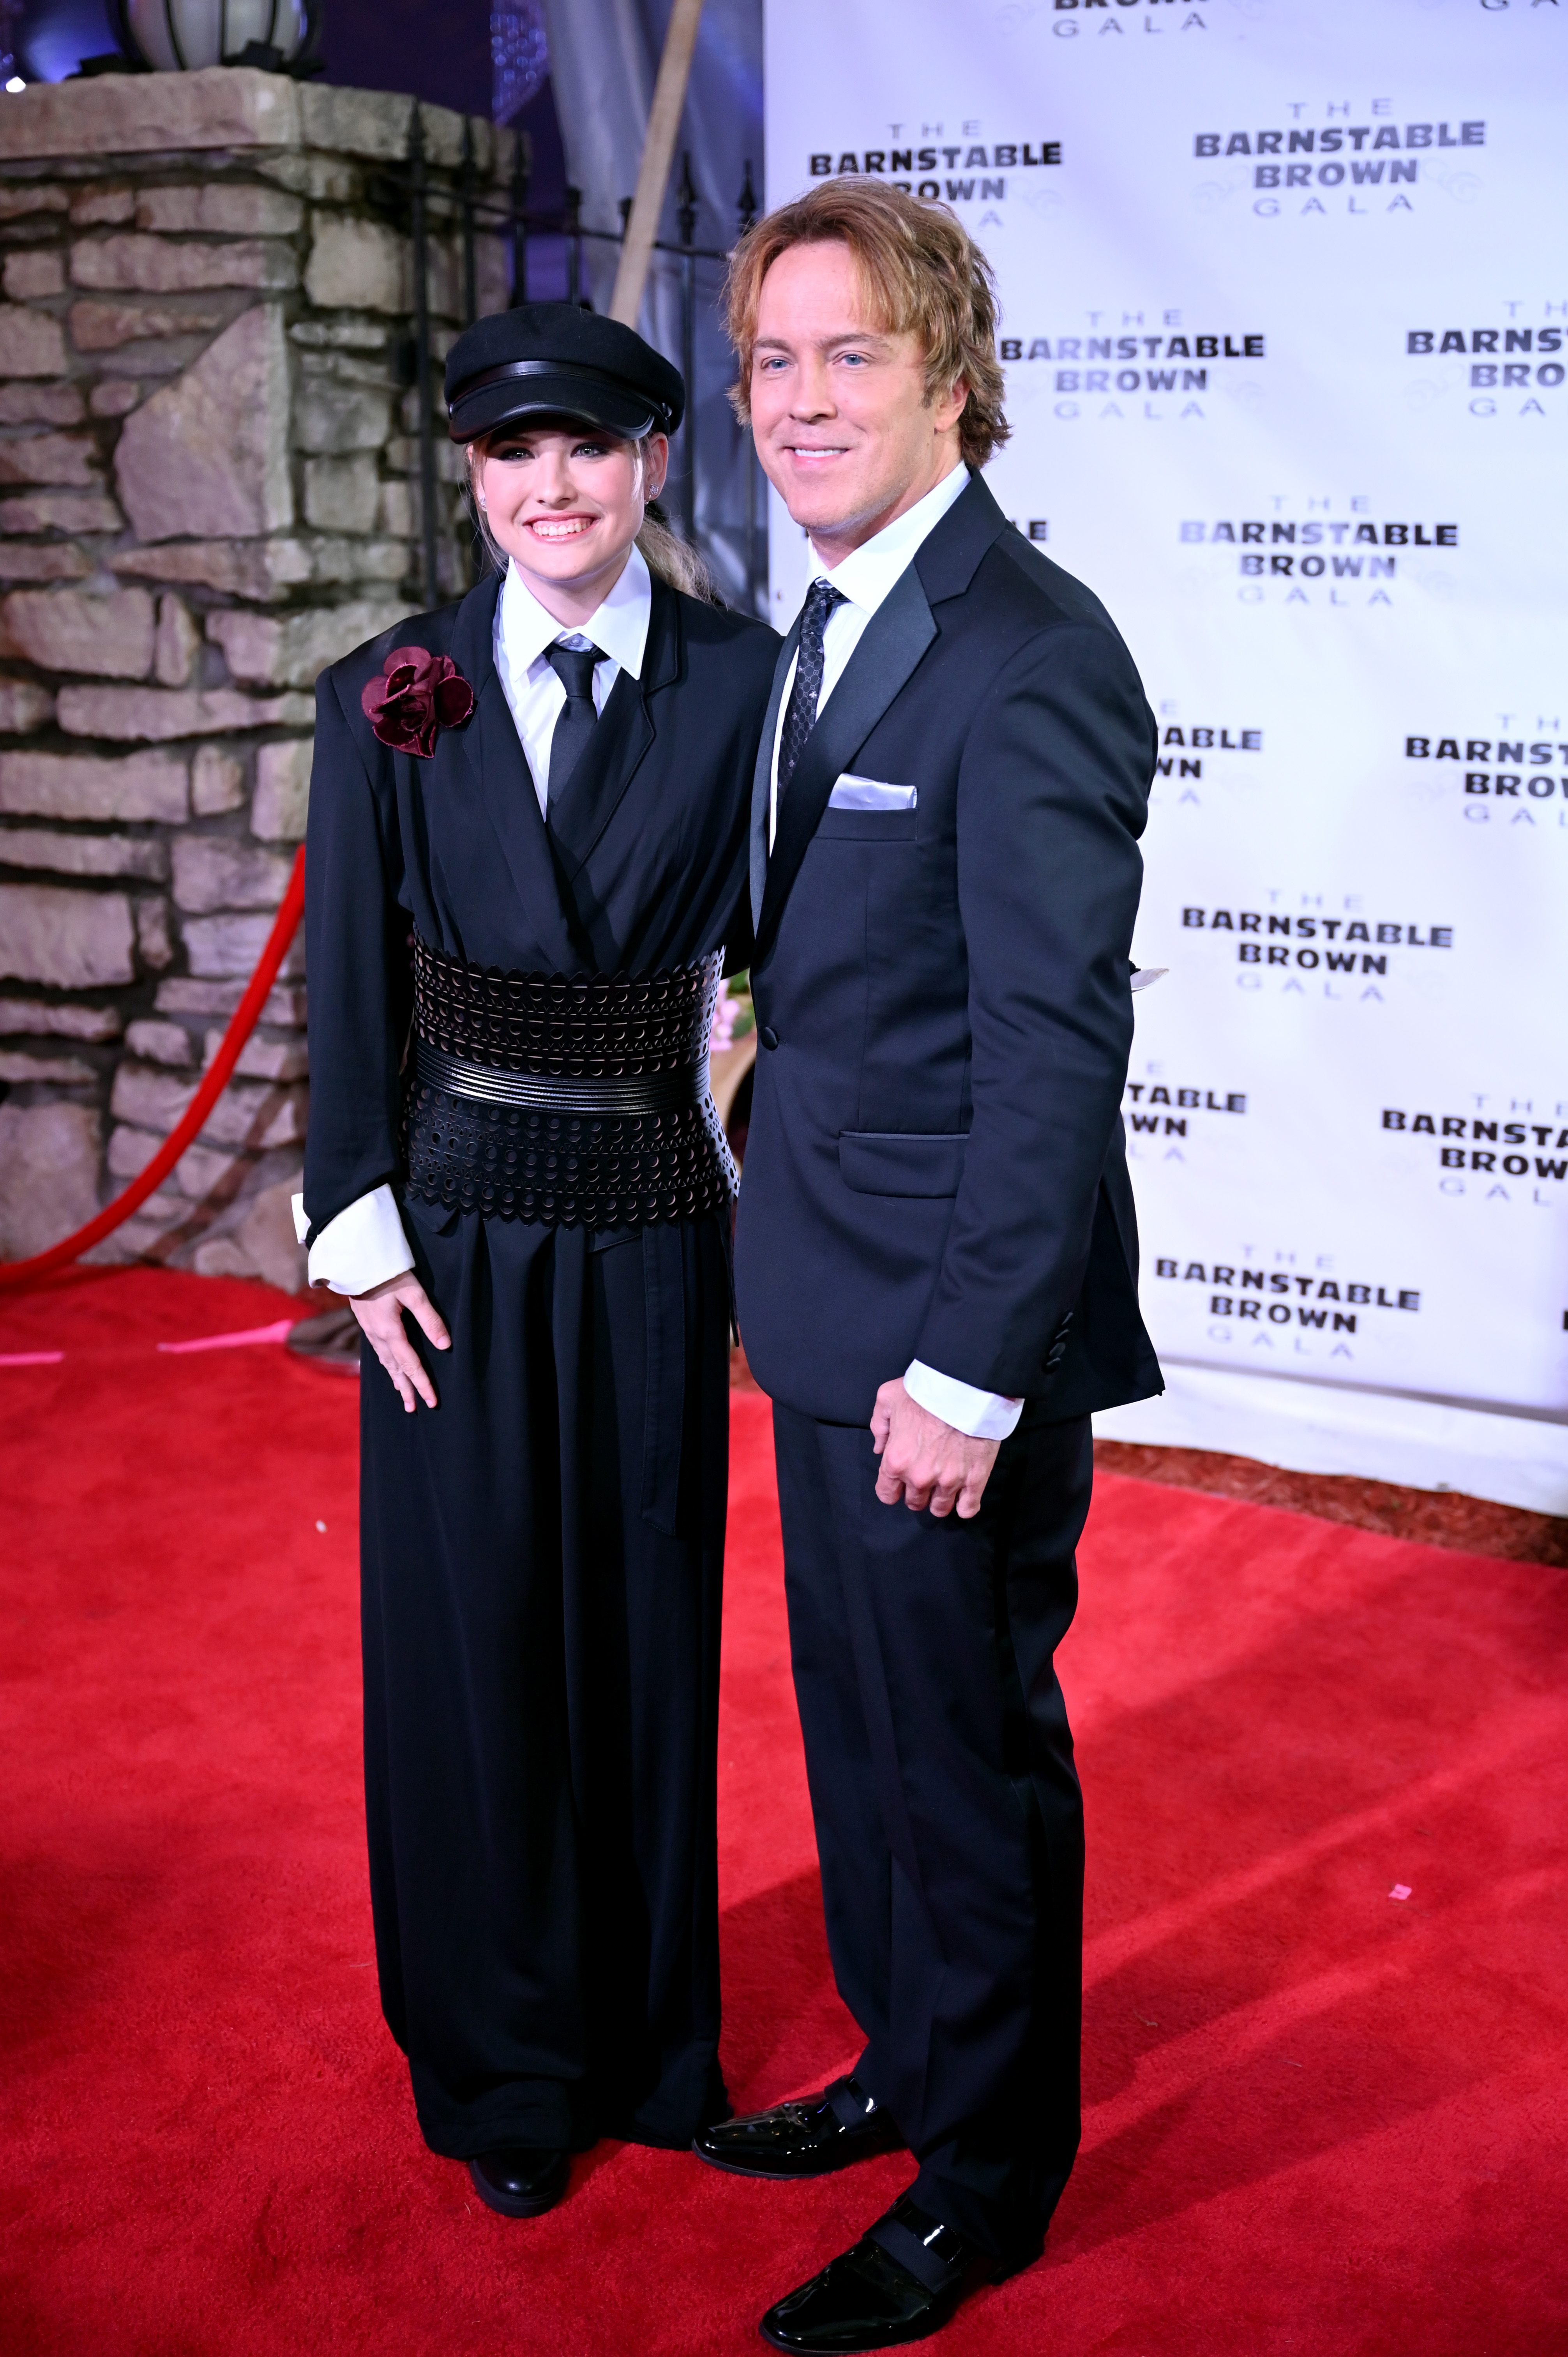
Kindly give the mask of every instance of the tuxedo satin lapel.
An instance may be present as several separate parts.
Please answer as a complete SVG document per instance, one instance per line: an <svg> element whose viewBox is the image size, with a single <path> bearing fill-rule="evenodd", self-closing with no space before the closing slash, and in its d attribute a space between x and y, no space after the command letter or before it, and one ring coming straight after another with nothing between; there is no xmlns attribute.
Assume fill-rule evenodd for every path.
<svg viewBox="0 0 1568 2357"><path fill-rule="evenodd" d="M777 830L757 926L758 951L770 938L827 804L835 779L852 764L860 748L914 672L938 631L918 575L911 565L873 618L820 715L779 805Z"/></svg>
<svg viewBox="0 0 1568 2357"><path fill-rule="evenodd" d="M463 601L453 638L453 661L476 691L476 711L461 731L444 731L437 740L437 761L443 747L456 736L532 930L555 971L573 972L581 963L562 899L553 853L528 765L493 660L494 606L500 588L499 578L482 583Z"/></svg>
<svg viewBox="0 0 1568 2357"><path fill-rule="evenodd" d="M477 697L494 674L494 635L496 608L501 587L501 576L489 575L462 599L454 626L451 651L452 661L472 688Z"/></svg>
<svg viewBox="0 0 1568 2357"><path fill-rule="evenodd" d="M931 605L965 593L984 554L1009 524L982 476L972 473L967 486L917 552L913 561Z"/></svg>
<svg viewBox="0 0 1568 2357"><path fill-rule="evenodd" d="M759 925L766 887L768 860L768 836L773 749L777 737L786 681L798 651L801 623L799 616L779 654L754 772L751 813L750 856L750 892L754 931Z"/></svg>

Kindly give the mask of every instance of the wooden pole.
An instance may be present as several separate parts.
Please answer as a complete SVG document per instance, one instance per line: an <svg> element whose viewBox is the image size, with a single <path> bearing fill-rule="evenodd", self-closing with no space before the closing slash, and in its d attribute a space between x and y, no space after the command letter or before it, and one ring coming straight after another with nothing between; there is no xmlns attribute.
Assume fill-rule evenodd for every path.
<svg viewBox="0 0 1568 2357"><path fill-rule="evenodd" d="M674 0L652 99L635 194L618 263L609 317L636 328L681 122L703 0Z"/></svg>

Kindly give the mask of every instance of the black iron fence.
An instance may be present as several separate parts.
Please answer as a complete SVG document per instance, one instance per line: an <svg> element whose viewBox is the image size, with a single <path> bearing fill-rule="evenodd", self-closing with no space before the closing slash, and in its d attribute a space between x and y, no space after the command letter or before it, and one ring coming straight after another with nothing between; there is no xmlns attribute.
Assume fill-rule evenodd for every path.
<svg viewBox="0 0 1568 2357"><path fill-rule="evenodd" d="M588 302L585 254L588 244L618 246L624 242L632 199L620 199L618 229L601 228L583 220L583 193L569 185L558 210L538 210L531 204L531 156L526 135L516 136L514 166L505 197L480 183L471 122L465 122L460 164L455 175L430 172L421 107L416 102L412 113L406 160L383 173L379 192L383 208L406 231L412 255L412 330L405 369L417 405L422 576L428 603L438 602L442 585L431 248L437 239L456 242L459 322L466 327L478 315L478 244L483 234L499 239L510 259L510 299L513 307L530 300L531 269L541 240L564 252L565 300L574 304ZM702 548L697 495L701 457L696 371L699 311L715 307L728 251L695 242L701 207L686 154L675 192L678 242L655 240L654 253L673 260L678 272L680 352L668 355L681 366L689 396L671 468L678 485L678 522L687 542ZM765 488L746 436L739 565L743 602L759 613L768 611ZM747 162L735 208L737 237L756 220L757 202ZM463 554L471 574L479 560L471 539Z"/></svg>

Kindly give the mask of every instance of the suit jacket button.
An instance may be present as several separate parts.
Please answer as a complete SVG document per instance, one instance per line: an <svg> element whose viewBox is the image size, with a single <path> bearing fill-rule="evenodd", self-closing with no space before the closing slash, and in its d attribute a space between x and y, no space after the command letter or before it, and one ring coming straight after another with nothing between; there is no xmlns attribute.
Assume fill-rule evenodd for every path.
<svg viewBox="0 0 1568 2357"><path fill-rule="evenodd" d="M758 1037L761 1047L769 1049L777 1049L779 1042L777 1031L769 1025L764 1025L759 1028Z"/></svg>

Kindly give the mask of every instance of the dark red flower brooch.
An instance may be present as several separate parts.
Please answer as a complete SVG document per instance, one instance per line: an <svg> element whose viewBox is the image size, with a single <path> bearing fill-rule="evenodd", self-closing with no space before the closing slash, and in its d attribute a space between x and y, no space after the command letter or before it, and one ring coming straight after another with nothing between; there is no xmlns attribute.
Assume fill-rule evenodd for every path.
<svg viewBox="0 0 1568 2357"><path fill-rule="evenodd" d="M462 726L474 711L473 690L448 656L434 654L419 645L395 649L386 659L382 678L367 683L361 696L362 708L378 739L394 749L409 752L422 759L432 756L439 728Z"/></svg>

